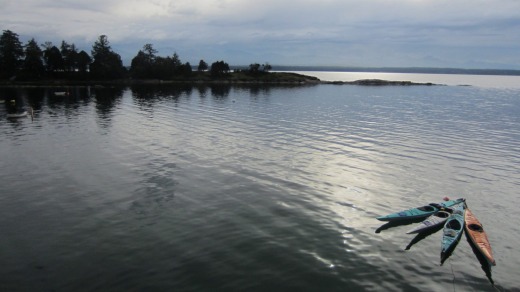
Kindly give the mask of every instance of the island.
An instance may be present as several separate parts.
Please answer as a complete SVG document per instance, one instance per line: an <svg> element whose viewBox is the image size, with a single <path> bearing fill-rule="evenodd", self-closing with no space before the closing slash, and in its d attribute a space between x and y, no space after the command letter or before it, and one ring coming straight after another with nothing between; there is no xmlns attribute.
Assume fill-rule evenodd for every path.
<svg viewBox="0 0 520 292"><path fill-rule="evenodd" d="M84 86L107 85L162 84L192 84L197 85L210 84L244 84L273 85L281 84L300 85L309 85L322 84L376 86L399 85L403 86L416 85L434 85L430 83L414 83L410 81L391 81L374 79L351 81L322 81L316 77L290 72L272 72L273 68L269 63L253 63L248 66L236 66L232 68L222 60L214 62L210 65L201 59L196 67L187 62L183 63L177 53L164 57L158 55L152 44L145 44L132 59L130 66L124 66L120 55L114 52L106 35L101 35L93 44L90 55L84 50L79 51L77 47L73 44L62 41L60 47L49 42L39 45L34 38L30 40L24 45L20 42L18 34L8 30L4 30L0 38L0 47L3 48L0 57L0 86Z"/></svg>

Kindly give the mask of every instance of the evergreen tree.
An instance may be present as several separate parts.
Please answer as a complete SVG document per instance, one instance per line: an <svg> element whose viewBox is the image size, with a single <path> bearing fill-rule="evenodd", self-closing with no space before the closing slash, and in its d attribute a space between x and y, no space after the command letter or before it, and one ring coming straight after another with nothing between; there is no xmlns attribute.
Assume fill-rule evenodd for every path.
<svg viewBox="0 0 520 292"><path fill-rule="evenodd" d="M9 30L4 30L0 38L0 78L9 78L14 77L21 65L24 54L23 46L22 45L17 34Z"/></svg>
<svg viewBox="0 0 520 292"><path fill-rule="evenodd" d="M94 44L92 50L92 56L94 60L90 66L90 72L92 77L100 79L115 79L120 78L124 76L126 70L123 66L122 61L120 55L112 51L108 39L106 35L101 35L98 39Z"/></svg>
<svg viewBox="0 0 520 292"><path fill-rule="evenodd" d="M165 57L156 56L157 51L153 47L151 44L146 44L137 54L132 60L131 64L130 73L133 78L146 79L152 78L153 79L171 79L181 75L186 76L191 74L191 65L182 63L177 53L175 53L171 56Z"/></svg>
<svg viewBox="0 0 520 292"><path fill-rule="evenodd" d="M186 62L186 63L180 66L178 70L178 74L179 74L185 77L189 77L191 75L192 71L192 67L190 63L188 62Z"/></svg>
<svg viewBox="0 0 520 292"><path fill-rule="evenodd" d="M55 46L53 46L51 42L47 42L41 46L45 48L43 52L43 57L44 59L47 72L51 74L51 75L59 71L63 70L63 58L61 53L59 49Z"/></svg>
<svg viewBox="0 0 520 292"><path fill-rule="evenodd" d="M147 78L147 74L148 76L151 64L148 62L146 54L141 50L140 49L136 56L132 59L131 63L130 72L132 78L142 79L143 78Z"/></svg>
<svg viewBox="0 0 520 292"><path fill-rule="evenodd" d="M214 62L211 66L210 73L212 77L217 77L215 78L221 77L228 73L230 70L229 65L223 61L216 61L218 62Z"/></svg>
<svg viewBox="0 0 520 292"><path fill-rule="evenodd" d="M89 55L83 50L79 52L77 56L77 68L80 73L86 73L92 60L91 59Z"/></svg>
<svg viewBox="0 0 520 292"><path fill-rule="evenodd" d="M74 72L77 68L77 59L78 53L76 48L74 44L68 44L67 42L63 41L62 41L60 53L61 53L63 60L63 66L64 70L70 72Z"/></svg>
<svg viewBox="0 0 520 292"><path fill-rule="evenodd" d="M201 59L199 62L199 64L197 70L200 72L206 71L208 69L208 65L205 61Z"/></svg>
<svg viewBox="0 0 520 292"><path fill-rule="evenodd" d="M143 52L144 52L148 62L151 64L155 61L156 56L155 55L158 51L154 49L152 44L145 44L143 47Z"/></svg>
<svg viewBox="0 0 520 292"><path fill-rule="evenodd" d="M153 65L153 70L151 75L149 75L153 78L162 79L172 79L176 73L175 70L174 62L172 58L168 56L169 57L163 58L165 57L157 57L154 64Z"/></svg>
<svg viewBox="0 0 520 292"><path fill-rule="evenodd" d="M258 68L260 68L260 64L256 63L252 64L250 64L249 67L249 73L254 74L258 74L260 69Z"/></svg>
<svg viewBox="0 0 520 292"><path fill-rule="evenodd" d="M182 63L177 53L175 52L171 58L171 64L173 72L176 74L180 73L181 70L182 72Z"/></svg>
<svg viewBox="0 0 520 292"><path fill-rule="evenodd" d="M159 61L160 57L156 57L157 50L154 49L152 44L145 44L142 50L139 51L137 55L133 58L131 62L130 73L133 78L142 78L140 79L149 78L155 78L154 75L156 75L155 71L157 71L158 59Z"/></svg>
<svg viewBox="0 0 520 292"><path fill-rule="evenodd" d="M25 59L23 63L22 69L23 77L30 79L37 79L42 77L45 71L45 69L42 58L43 54L42 51L34 39L34 38L29 41L25 47Z"/></svg>

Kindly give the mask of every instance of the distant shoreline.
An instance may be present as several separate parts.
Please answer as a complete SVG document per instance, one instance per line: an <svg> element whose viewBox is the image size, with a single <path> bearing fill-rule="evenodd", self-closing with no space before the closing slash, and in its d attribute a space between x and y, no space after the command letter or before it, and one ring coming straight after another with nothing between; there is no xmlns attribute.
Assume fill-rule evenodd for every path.
<svg viewBox="0 0 520 292"><path fill-rule="evenodd" d="M150 85L162 85L183 86L188 85L199 86L234 85L269 86L305 86L321 84L344 85L375 86L423 86L446 85L443 81L439 82L437 78L409 78L404 77L388 80L386 76L377 73L419 74L431 75L440 74L450 75L509 76L520 76L520 70L470 69L435 68L372 68L350 67L316 66L275 66L276 70L268 72L259 72L252 74L239 66L235 66L233 71L218 77L213 77L207 72L195 72L188 76L179 76L171 80L151 79L135 79L129 78L109 80L69 79L50 78L39 80L20 80L16 79L11 81L6 80L0 81L0 87L57 87L80 86L127 86ZM359 75L357 79L346 80L336 79L313 76L312 72L319 73L376 73L372 76L366 76Z"/></svg>
<svg viewBox="0 0 520 292"><path fill-rule="evenodd" d="M508 69L473 69L451 68L439 68L417 67L354 67L332 66L295 66L273 65L274 71L307 71L330 72L355 72L378 73L400 73L407 74L405 73L414 74L442 74L465 75L489 75L512 76L520 76L520 70Z"/></svg>
<svg viewBox="0 0 520 292"><path fill-rule="evenodd" d="M0 87L55 87L78 86L114 86L119 85L123 86L142 85L191 85L195 86L230 85L263 85L267 86L274 85L313 85L322 84L345 85L378 86L402 86L423 85L430 86L439 84L429 83L420 83L409 81L395 81L376 79L364 79L353 81L323 81L316 77L292 72L271 72L260 76L246 77L242 74L238 73L231 73L227 78L215 79L186 79L170 80L148 79L129 79L107 80L64 80L54 79L31 81L0 81Z"/></svg>

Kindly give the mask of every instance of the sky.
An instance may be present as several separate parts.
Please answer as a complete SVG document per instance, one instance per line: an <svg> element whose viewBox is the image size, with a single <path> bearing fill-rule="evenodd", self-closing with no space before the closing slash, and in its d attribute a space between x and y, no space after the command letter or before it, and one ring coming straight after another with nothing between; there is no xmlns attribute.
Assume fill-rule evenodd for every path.
<svg viewBox="0 0 520 292"><path fill-rule="evenodd" d="M284 0L0 0L0 30L10 30L18 34L23 44L33 37L38 43L51 42L57 46L64 40L89 53L100 35L106 35L113 50L121 56L125 65L130 65L131 60L145 44L152 44L160 56L171 56L176 52L182 61L197 65L201 58L210 64L221 59L231 65L247 65L254 63L277 65L381 67L421 67L483 69L520 69L520 0Z"/></svg>

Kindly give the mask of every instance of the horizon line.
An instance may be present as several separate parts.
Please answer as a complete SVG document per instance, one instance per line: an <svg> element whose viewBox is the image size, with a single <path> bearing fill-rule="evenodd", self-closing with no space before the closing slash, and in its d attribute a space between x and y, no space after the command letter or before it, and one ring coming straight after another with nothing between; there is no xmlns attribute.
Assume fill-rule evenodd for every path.
<svg viewBox="0 0 520 292"><path fill-rule="evenodd" d="M371 67L357 66L327 65L278 65L272 64L272 71L286 70L303 71L318 71L323 72L327 71L340 72L370 72L375 73L379 72L384 73L414 73L437 74L460 74L483 75L505 75L520 76L520 69L500 69L478 68L469 69L467 68L445 67ZM247 65L234 65L238 67L247 67Z"/></svg>

